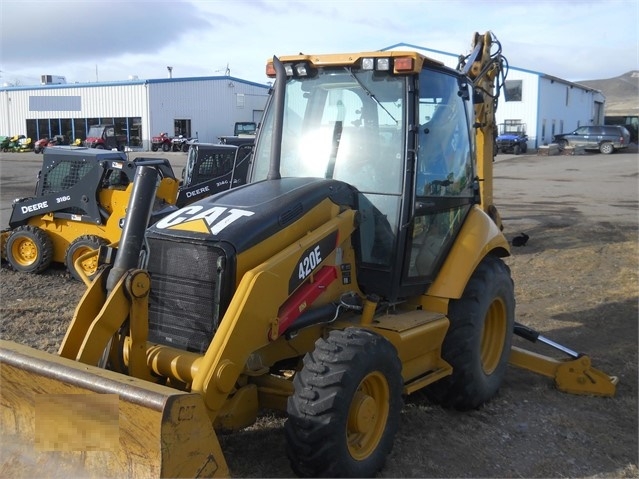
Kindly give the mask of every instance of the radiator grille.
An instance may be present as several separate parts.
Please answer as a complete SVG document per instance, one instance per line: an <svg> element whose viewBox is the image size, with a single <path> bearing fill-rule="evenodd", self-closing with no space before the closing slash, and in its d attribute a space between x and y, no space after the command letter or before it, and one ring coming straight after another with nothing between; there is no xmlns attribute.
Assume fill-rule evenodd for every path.
<svg viewBox="0 0 639 479"><path fill-rule="evenodd" d="M214 326L217 322L219 278L223 272L218 272L218 258L223 257L223 251L208 244L179 242L148 237L149 247L149 259L147 267L151 277L151 292L149 298L149 341L191 351L202 352L207 349L214 335Z"/></svg>

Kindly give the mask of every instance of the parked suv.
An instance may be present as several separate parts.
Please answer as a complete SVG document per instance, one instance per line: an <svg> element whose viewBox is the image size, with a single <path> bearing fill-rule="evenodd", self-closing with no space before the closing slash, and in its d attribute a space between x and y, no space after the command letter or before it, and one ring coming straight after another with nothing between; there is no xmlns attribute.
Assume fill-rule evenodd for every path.
<svg viewBox="0 0 639 479"><path fill-rule="evenodd" d="M613 153L616 149L620 149L628 147L630 140L630 133L625 127L617 125L600 125L598 126L583 126L570 133L566 133L558 134L553 137L553 142L557 143L561 150L568 146L580 146L589 149L598 150L604 154L608 154Z"/></svg>

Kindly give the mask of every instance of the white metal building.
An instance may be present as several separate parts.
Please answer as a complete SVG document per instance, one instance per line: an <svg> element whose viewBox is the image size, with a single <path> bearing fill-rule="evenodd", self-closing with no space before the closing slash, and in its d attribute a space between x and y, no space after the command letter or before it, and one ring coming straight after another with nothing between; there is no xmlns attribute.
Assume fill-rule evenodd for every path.
<svg viewBox="0 0 639 479"><path fill-rule="evenodd" d="M600 91L538 72L510 66L507 74L505 88L501 91L496 117L497 123L505 123L509 120L518 120L526 125L529 139L528 148L535 148L550 143L554 134L572 131L580 126L604 124L604 111L605 97ZM457 68L458 55L404 43L400 43L381 49L387 51L397 51L404 50L417 51L452 68Z"/></svg>
<svg viewBox="0 0 639 479"><path fill-rule="evenodd" d="M33 139L61 134L73 139L84 138L90 125L102 123L114 123L120 132L127 135L128 144L135 148L149 149L151 138L165 132L172 136L182 135L198 139L204 142L218 142L218 136L232 135L234 123L241 121L260 121L268 95L269 86L251 82L229 76L212 77L176 78L76 84L52 84L33 86L0 87L0 135L9 136L24 134Z"/></svg>

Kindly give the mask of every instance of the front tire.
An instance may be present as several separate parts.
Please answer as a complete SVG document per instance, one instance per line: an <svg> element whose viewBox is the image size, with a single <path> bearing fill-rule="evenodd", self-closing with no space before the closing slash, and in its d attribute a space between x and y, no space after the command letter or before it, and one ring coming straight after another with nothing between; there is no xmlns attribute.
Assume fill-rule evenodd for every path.
<svg viewBox="0 0 639 479"><path fill-rule="evenodd" d="M566 140L559 140L558 143L558 147L560 151L563 151L567 146L568 148L568 141Z"/></svg>
<svg viewBox="0 0 639 479"><path fill-rule="evenodd" d="M6 256L9 263L14 270L27 273L40 273L49 267L52 261L53 253L53 244L51 239L46 232L36 227L29 225L25 225L17 228L13 231L7 240L6 247Z"/></svg>
<svg viewBox="0 0 639 479"><path fill-rule="evenodd" d="M164 143L162 146L163 153L164 152L169 152L171 149L171 145L168 143Z"/></svg>
<svg viewBox="0 0 639 479"><path fill-rule="evenodd" d="M153 152L157 152L159 148L158 145L154 144L151 147L151 149Z"/></svg>
<svg viewBox="0 0 639 479"><path fill-rule="evenodd" d="M508 266L498 258L488 256L480 263L470 279L461 298L450 302L448 310L450 325L442 346L442 356L453 368L453 373L428 387L425 392L432 401L443 406L460 410L475 409L492 398L497 392L502 383L505 374L510 353L514 323L515 300L513 283Z"/></svg>
<svg viewBox="0 0 639 479"><path fill-rule="evenodd" d="M287 452L293 471L300 476L337 477L372 477L382 468L391 449L398 426L402 402L402 386L401 365L395 348L384 338L367 330L348 327L345 331L331 331L327 339L320 338L315 345L315 350L305 355L303 368L294 378L295 393L288 400L288 419L285 425Z"/></svg>
<svg viewBox="0 0 639 479"><path fill-rule="evenodd" d="M108 244L106 240L94 235L85 235L79 237L71 243L67 249L65 256L65 264L72 277L78 281L82 281L80 274L76 269L74 265L76 260L81 256L91 251L97 250L101 246L105 246ZM97 257L94 256L81 263L82 271L91 279L97 271L98 263Z"/></svg>

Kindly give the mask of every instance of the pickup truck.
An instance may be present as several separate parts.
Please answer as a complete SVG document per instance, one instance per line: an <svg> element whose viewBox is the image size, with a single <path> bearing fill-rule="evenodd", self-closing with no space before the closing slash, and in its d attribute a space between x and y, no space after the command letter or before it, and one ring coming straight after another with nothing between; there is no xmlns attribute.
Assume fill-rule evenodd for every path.
<svg viewBox="0 0 639 479"><path fill-rule="evenodd" d="M255 122L236 122L234 125L234 134L231 136L222 136L218 137L221 144L225 144L238 146L247 145L253 145L255 140L257 125Z"/></svg>

